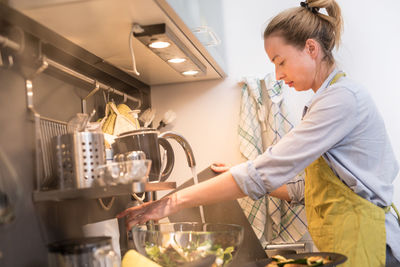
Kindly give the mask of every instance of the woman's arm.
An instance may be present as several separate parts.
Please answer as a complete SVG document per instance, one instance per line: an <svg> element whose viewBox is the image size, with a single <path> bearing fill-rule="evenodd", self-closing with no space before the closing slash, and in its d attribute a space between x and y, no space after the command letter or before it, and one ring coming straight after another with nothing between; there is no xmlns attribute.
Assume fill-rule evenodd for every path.
<svg viewBox="0 0 400 267"><path fill-rule="evenodd" d="M229 170L213 178L206 181L202 182L195 186L192 186L176 192L180 209L184 208L188 208L201 205L206 205L228 200L231 200L244 197L246 196L237 184Z"/></svg>
<svg viewBox="0 0 400 267"><path fill-rule="evenodd" d="M176 191L179 209L188 208L202 205L206 205L228 200L238 199L246 196L237 184L232 175L229 171L228 171L221 174L214 178L201 183L196 186L189 187L177 192ZM271 193L270 196L276 197L283 200L291 201L288 193L287 186L283 185Z"/></svg>
<svg viewBox="0 0 400 267"><path fill-rule="evenodd" d="M274 197L281 199L282 200L286 200L287 202L291 202L292 199L291 198L288 192L287 185L285 184L275 190L268 195Z"/></svg>
<svg viewBox="0 0 400 267"><path fill-rule="evenodd" d="M126 223L127 229L130 229L133 225L142 224L149 220L157 220L166 217L183 209L202 205L206 205L228 200L231 200L244 197L246 196L241 190L234 179L231 173L228 171L206 181L181 190L159 200L145 203L139 206L129 208L117 215L118 218L126 217ZM271 193L271 196L279 197L286 200L290 199L285 185Z"/></svg>

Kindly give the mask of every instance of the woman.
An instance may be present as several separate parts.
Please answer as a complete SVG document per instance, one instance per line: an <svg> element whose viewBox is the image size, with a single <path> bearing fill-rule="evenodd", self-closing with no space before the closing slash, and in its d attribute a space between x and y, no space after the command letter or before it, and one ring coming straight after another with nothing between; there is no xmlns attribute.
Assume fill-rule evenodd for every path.
<svg viewBox="0 0 400 267"><path fill-rule="evenodd" d="M152 219L157 220L185 208L248 196L257 199L276 190L285 191L283 185L302 170L306 169L305 190L305 203L309 230L318 250L345 254L348 258L345 266L400 266L400 228L398 220L389 210L392 203L393 187L392 183L398 172L399 168L386 133L384 123L371 98L363 87L354 82L336 67L332 52L333 48L338 46L341 37L342 21L340 8L334 0L310 0L301 4L301 6L284 11L271 20L264 33L265 49L269 58L275 65L277 80L283 80L288 85L298 91L312 90L316 93L307 105L301 122L275 145L269 148L255 160L240 164L213 179L180 191L163 199L124 211L118 217L125 217L128 227ZM325 9L326 16L319 9Z"/></svg>

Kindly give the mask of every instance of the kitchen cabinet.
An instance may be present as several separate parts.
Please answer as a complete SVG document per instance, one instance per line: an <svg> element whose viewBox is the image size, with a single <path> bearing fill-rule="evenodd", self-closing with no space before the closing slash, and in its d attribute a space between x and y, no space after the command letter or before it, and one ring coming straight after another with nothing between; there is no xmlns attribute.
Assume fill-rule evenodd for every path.
<svg viewBox="0 0 400 267"><path fill-rule="evenodd" d="M186 23L186 17L179 7L174 5L177 11L165 0L121 0L117 2L110 0L83 1L79 0L59 0L55 1L43 0L36 1L22 0L9 0L9 5L68 40L128 74L138 80L148 85L155 85L225 78L224 68L219 65L223 62L219 58L219 53L209 52L220 48L215 47L207 49L197 38ZM129 37L134 23L141 25L165 24L189 50L205 67L205 75L191 76L184 76L173 69L164 61L138 40L133 38L132 45L139 75L134 74L132 70L132 58L129 47ZM197 5L201 2L186 1ZM192 9L198 9L194 5Z"/></svg>
<svg viewBox="0 0 400 267"><path fill-rule="evenodd" d="M223 12L223 5L221 0L193 0L189 1L185 0L167 0L167 3L170 5L196 37L208 51L219 66L226 71L225 42L224 35Z"/></svg>

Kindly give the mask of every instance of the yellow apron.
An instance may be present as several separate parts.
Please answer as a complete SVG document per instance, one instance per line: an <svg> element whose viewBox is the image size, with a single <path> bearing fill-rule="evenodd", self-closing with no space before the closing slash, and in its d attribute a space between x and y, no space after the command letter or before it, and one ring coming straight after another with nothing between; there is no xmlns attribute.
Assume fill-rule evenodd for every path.
<svg viewBox="0 0 400 267"><path fill-rule="evenodd" d="M376 267L385 266L386 248L385 211L381 208L364 199L356 194L348 187L336 176L322 157L321 157L306 168L305 191L305 205L309 232L316 246L320 251L340 253L345 255L349 258L342 266L363 267Z"/></svg>
<svg viewBox="0 0 400 267"><path fill-rule="evenodd" d="M341 266L364 267L376 267L385 266L386 252L385 210L364 199L356 194L337 177L322 157L321 157L306 168L305 191L305 206L309 232L317 248L323 252L331 252L340 253L346 255L349 259ZM336 82L345 73L338 73L329 84L330 85Z"/></svg>

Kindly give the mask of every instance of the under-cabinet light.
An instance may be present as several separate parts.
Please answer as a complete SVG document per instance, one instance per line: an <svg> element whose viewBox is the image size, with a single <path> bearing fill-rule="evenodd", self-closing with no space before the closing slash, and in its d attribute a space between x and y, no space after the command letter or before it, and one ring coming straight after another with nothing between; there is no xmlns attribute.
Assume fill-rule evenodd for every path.
<svg viewBox="0 0 400 267"><path fill-rule="evenodd" d="M187 60L184 58L170 58L172 59L168 59L168 62L172 63L176 63L176 64L185 62Z"/></svg>
<svg viewBox="0 0 400 267"><path fill-rule="evenodd" d="M164 24L157 24L153 25L140 26L143 31L141 32L133 32L134 36L163 60L179 73L185 76L198 76L206 74L206 66L199 61L196 57L170 29ZM156 48L152 45L156 42L170 43L171 44L160 49L160 47Z"/></svg>
<svg viewBox="0 0 400 267"><path fill-rule="evenodd" d="M198 72L197 70L188 70L190 71L186 71L182 72L183 75L188 76L193 76L199 73Z"/></svg>
<svg viewBox="0 0 400 267"><path fill-rule="evenodd" d="M170 43L169 42L159 41L158 42L157 40L149 44L149 47L157 49L160 49L165 48L170 46Z"/></svg>

